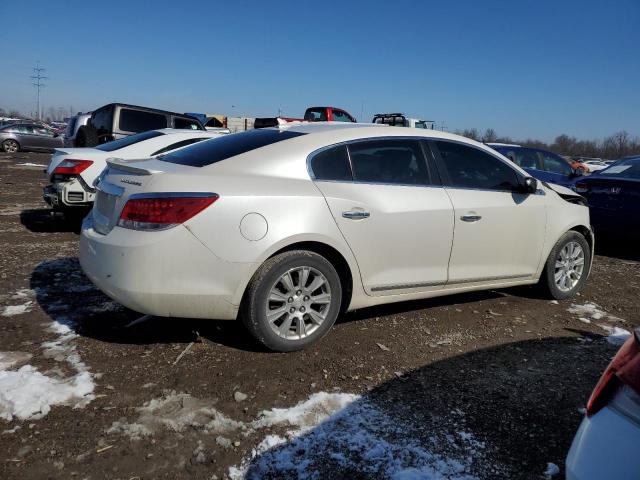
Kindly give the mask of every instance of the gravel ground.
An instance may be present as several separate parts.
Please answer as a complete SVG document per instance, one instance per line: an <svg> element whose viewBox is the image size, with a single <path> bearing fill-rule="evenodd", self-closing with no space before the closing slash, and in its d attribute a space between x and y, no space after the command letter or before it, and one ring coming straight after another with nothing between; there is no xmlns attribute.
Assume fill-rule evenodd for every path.
<svg viewBox="0 0 640 480"><path fill-rule="evenodd" d="M250 478L390 478L399 471L416 475L401 478L488 478L542 479L549 462L559 465L562 476L564 460L591 389L617 348L604 339L608 332L600 325L629 329L638 324L640 278L639 255L631 246L599 245L591 278L579 297L557 303L539 297L534 287L467 294L360 310L344 316L321 342L302 352L280 354L265 352L234 322L149 318L130 325L142 315L125 309L95 290L82 273L77 260L79 224L51 217L40 197L46 180L41 167L19 164L47 164L47 154L0 154L0 352L20 352L12 371L27 363L64 388L87 377L95 388L81 399L65 401L29 418L0 419L0 478L115 478L121 479L186 478L209 479L246 474ZM286 421L278 420L274 407L289 408L303 401L303 416L289 409ZM592 303L599 307L573 308Z"/></svg>

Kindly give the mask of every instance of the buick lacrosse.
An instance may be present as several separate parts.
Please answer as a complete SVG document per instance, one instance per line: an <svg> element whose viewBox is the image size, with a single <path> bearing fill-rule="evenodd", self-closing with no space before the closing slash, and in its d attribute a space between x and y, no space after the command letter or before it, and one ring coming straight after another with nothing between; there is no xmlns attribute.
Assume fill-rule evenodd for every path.
<svg viewBox="0 0 640 480"><path fill-rule="evenodd" d="M463 137L436 131L357 124L296 124L244 132L202 142L156 158L136 161L111 160L99 179L94 207L82 226L80 262L88 277L111 298L136 311L159 316L241 320L252 335L271 350L286 351L301 349L325 335L341 312L382 304L469 291L538 283L552 298L564 299L578 292L590 273L594 240L584 199L566 188L539 182L493 149Z"/></svg>

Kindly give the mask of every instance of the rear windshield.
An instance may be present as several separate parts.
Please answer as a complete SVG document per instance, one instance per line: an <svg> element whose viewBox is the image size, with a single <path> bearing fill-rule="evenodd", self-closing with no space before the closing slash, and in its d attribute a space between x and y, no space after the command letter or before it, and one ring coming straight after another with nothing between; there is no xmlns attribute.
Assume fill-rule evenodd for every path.
<svg viewBox="0 0 640 480"><path fill-rule="evenodd" d="M129 136L119 139L105 143L94 148L104 151L110 152L153 138L163 135L163 133L156 131L148 131Z"/></svg>
<svg viewBox="0 0 640 480"><path fill-rule="evenodd" d="M619 161L605 169L600 171L600 175L607 175L614 176L619 178L640 179L640 158L632 158Z"/></svg>
<svg viewBox="0 0 640 480"><path fill-rule="evenodd" d="M158 157L158 159L166 162L197 167L203 167L274 143L304 135L304 133L289 131L281 131L277 129L259 129L224 136L208 141L201 142L195 145Z"/></svg>

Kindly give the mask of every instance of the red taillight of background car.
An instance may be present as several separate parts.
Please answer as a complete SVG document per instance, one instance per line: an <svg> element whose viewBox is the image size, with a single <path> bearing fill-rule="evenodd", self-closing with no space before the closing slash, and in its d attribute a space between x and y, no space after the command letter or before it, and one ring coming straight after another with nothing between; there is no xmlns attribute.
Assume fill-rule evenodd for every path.
<svg viewBox="0 0 640 480"><path fill-rule="evenodd" d="M206 194L159 194L147 197L132 198L127 201L121 213L118 225L125 228L140 230L159 230L169 228L183 223L191 218L212 204L219 198L217 194L210 193Z"/></svg>
<svg viewBox="0 0 640 480"><path fill-rule="evenodd" d="M89 166L93 164L93 161L85 160L65 159L54 169L53 174L72 175L77 175L86 170Z"/></svg>
<svg viewBox="0 0 640 480"><path fill-rule="evenodd" d="M607 368L597 384L591 395L587 404L587 415L590 416L596 413L608 403L619 388L623 385L628 386L640 394L640 328L638 328L630 338L624 343Z"/></svg>

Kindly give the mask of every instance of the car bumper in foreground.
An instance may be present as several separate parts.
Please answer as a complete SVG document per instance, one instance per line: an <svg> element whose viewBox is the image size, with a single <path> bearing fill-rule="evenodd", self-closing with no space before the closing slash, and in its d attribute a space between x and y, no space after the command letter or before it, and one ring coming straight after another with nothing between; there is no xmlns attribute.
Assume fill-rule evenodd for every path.
<svg viewBox="0 0 640 480"><path fill-rule="evenodd" d="M585 417L574 439L566 461L566 480L601 480L605 479L626 480L640 480L640 426L610 407L606 407L591 417Z"/></svg>
<svg viewBox="0 0 640 480"><path fill-rule="evenodd" d="M222 319L236 319L238 306L232 303L238 292L255 267L253 263L237 263L227 262L217 257L198 240L188 229L181 225L163 231L143 232L116 227L104 236L93 229L91 214L83 222L80 244L80 263L87 276L105 293L118 302L136 311L158 316Z"/></svg>

